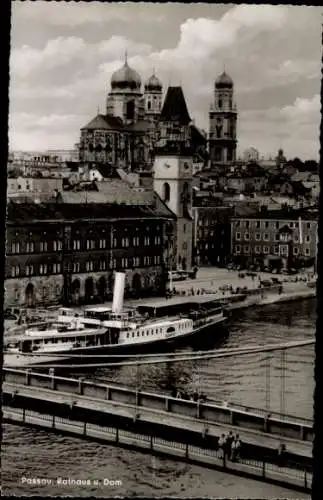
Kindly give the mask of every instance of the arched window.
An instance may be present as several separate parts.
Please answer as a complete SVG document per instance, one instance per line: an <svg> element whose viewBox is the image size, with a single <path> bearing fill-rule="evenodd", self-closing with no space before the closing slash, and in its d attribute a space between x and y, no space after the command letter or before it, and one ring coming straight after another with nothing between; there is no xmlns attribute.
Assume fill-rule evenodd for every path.
<svg viewBox="0 0 323 500"><path fill-rule="evenodd" d="M127 103L127 107L126 114L127 119L132 120L134 119L134 114L135 108L134 101L130 101Z"/></svg>
<svg viewBox="0 0 323 500"><path fill-rule="evenodd" d="M163 188L163 199L166 203L167 202L170 200L170 187L168 183L166 183L168 182L164 183Z"/></svg>
<svg viewBox="0 0 323 500"><path fill-rule="evenodd" d="M150 110L151 108L151 101L148 101L147 105L147 109Z"/></svg>

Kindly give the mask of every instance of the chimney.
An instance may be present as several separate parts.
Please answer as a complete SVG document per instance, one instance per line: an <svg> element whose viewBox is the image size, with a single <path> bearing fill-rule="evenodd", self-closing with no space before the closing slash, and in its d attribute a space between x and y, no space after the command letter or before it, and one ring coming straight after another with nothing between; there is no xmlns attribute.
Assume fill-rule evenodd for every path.
<svg viewBox="0 0 323 500"><path fill-rule="evenodd" d="M121 313L123 308L124 293L125 281L125 273L118 272L117 271L115 275L114 288L113 298L112 311L114 313Z"/></svg>

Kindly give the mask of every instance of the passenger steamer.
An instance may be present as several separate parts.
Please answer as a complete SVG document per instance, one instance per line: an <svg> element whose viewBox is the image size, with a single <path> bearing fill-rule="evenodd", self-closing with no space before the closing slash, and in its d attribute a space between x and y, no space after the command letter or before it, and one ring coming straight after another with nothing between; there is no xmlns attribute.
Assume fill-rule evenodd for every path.
<svg viewBox="0 0 323 500"><path fill-rule="evenodd" d="M8 337L5 343L4 360L4 366L27 366L51 364L78 363L88 363L107 362L107 358L97 358L90 355L110 355L129 353L140 353L147 347L153 348L157 345L181 340L186 337L201 333L210 328L214 333L226 320L223 311L223 307L216 301L201 297L197 297L191 301L174 299L136 308L123 308L123 301L125 274L116 272L112 308L98 307L85 310L83 315L77 314L74 310L65 308L60 309L57 322L25 330L24 334Z"/></svg>

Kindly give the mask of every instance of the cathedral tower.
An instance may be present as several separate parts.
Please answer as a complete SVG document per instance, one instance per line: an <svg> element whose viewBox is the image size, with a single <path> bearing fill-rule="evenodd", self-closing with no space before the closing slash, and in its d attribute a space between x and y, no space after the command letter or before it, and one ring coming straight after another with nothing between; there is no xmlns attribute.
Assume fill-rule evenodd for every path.
<svg viewBox="0 0 323 500"><path fill-rule="evenodd" d="M160 80L154 74L145 82L144 89L145 111L146 118L150 121L156 122L159 118L161 112L162 104L162 84Z"/></svg>
<svg viewBox="0 0 323 500"><path fill-rule="evenodd" d="M237 117L237 110L234 101L234 85L232 79L224 72L215 80L214 95L214 99L209 111L209 152L211 165L215 163L230 163L236 161L236 153L237 141L236 137Z"/></svg>
<svg viewBox="0 0 323 500"><path fill-rule="evenodd" d="M113 116L121 118L124 124L132 124L144 118L144 100L141 91L141 79L138 73L128 65L127 56L126 53L124 65L118 70L113 73L111 80L111 90L107 97L107 115Z"/></svg>

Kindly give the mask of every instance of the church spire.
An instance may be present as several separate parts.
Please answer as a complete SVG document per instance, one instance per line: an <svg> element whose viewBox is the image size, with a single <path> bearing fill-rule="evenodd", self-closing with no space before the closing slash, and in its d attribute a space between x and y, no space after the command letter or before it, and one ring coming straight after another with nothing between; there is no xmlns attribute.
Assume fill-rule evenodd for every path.
<svg viewBox="0 0 323 500"><path fill-rule="evenodd" d="M125 66L129 65L128 64L128 53L126 48L125 53Z"/></svg>

